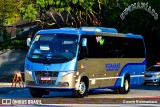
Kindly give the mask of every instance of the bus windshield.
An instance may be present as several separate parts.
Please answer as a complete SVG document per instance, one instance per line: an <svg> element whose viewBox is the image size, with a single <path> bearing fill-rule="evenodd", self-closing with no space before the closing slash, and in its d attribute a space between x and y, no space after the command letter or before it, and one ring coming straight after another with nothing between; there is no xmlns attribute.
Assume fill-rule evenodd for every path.
<svg viewBox="0 0 160 107"><path fill-rule="evenodd" d="M36 35L32 42L32 43L27 56L30 61L40 63L63 63L72 60L76 55L78 40L78 35L68 34L44 34L42 35Z"/></svg>

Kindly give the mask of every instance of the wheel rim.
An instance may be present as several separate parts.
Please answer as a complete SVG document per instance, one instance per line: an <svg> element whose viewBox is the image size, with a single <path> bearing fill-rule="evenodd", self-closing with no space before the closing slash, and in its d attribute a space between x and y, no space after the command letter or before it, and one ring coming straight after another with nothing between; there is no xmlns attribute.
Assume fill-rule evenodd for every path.
<svg viewBox="0 0 160 107"><path fill-rule="evenodd" d="M128 80L125 80L125 90L126 92L129 88L129 84Z"/></svg>
<svg viewBox="0 0 160 107"><path fill-rule="evenodd" d="M79 88L79 92L80 94L84 94L86 90L86 87L84 82L80 82Z"/></svg>

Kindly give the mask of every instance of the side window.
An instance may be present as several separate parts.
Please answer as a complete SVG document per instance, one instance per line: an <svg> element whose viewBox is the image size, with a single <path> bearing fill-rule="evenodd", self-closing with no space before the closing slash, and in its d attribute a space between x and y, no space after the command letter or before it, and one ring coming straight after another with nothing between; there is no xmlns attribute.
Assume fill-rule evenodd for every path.
<svg viewBox="0 0 160 107"><path fill-rule="evenodd" d="M129 38L129 46L128 51L130 56L128 57L135 58L144 58L145 56L145 50L144 46L143 41L142 39L133 38Z"/></svg>
<svg viewBox="0 0 160 107"><path fill-rule="evenodd" d="M96 37L91 35L82 35L81 40L82 42L82 38L87 38L87 47L86 48L88 49L83 49L85 48L81 46L83 45L80 45L80 50L79 48L80 52L79 55L79 59L86 57L89 58L97 58L98 57L98 53L97 49L98 45L97 47Z"/></svg>
<svg viewBox="0 0 160 107"><path fill-rule="evenodd" d="M123 38L123 54L124 58L129 58L131 56L129 48L129 42L128 38Z"/></svg>
<svg viewBox="0 0 160 107"><path fill-rule="evenodd" d="M109 58L114 58L115 56L114 52L114 48L113 37L107 37L109 36L105 37L106 45L106 57Z"/></svg>
<svg viewBox="0 0 160 107"><path fill-rule="evenodd" d="M106 42L107 44L106 39L104 36L95 36L101 38L101 40L99 41L97 41L97 46L98 50L97 48L98 56L98 58L106 58L107 56L107 50L106 52L107 48L107 46Z"/></svg>
<svg viewBox="0 0 160 107"><path fill-rule="evenodd" d="M84 57L84 56L88 58L144 58L145 56L145 51L144 44L142 39L132 38L115 37L105 36L86 35L82 35L82 38L87 38L87 50L85 49L81 46L80 47L81 54L78 56ZM97 38L95 37L101 37L102 40L101 43L97 41Z"/></svg>
<svg viewBox="0 0 160 107"><path fill-rule="evenodd" d="M96 37L94 36L88 36L87 40L88 54L88 58L97 58L98 56L98 45L96 39Z"/></svg>
<svg viewBox="0 0 160 107"><path fill-rule="evenodd" d="M115 54L115 58L119 58L124 57L124 53L123 44L123 38L121 37L115 37L114 40L114 48Z"/></svg>
<svg viewBox="0 0 160 107"><path fill-rule="evenodd" d="M134 50L137 58L144 58L145 56L145 50L144 46L143 41L142 39L135 39L134 44L135 42L135 50Z"/></svg>

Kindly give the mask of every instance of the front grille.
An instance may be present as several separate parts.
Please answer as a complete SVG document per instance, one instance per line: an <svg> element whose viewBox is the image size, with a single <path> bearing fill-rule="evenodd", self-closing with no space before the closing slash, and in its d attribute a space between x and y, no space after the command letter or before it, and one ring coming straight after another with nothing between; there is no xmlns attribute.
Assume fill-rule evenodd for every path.
<svg viewBox="0 0 160 107"><path fill-rule="evenodd" d="M145 77L152 77L152 75L145 75Z"/></svg>
<svg viewBox="0 0 160 107"><path fill-rule="evenodd" d="M48 71L35 71L36 80L38 84L45 85L54 85L56 81L56 79L59 73L58 72Z"/></svg>

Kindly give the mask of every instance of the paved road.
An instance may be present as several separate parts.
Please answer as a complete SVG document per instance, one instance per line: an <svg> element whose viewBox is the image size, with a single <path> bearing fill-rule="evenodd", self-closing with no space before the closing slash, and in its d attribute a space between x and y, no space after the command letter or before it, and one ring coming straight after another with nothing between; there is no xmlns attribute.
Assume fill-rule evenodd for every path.
<svg viewBox="0 0 160 107"><path fill-rule="evenodd" d="M126 95L120 94L116 94L109 90L98 90L93 93L95 94L90 95L87 97L81 99L75 98L73 97L71 92L50 92L50 94L48 95L43 96L43 98L39 99L32 99L32 97L29 92L28 88L0 88L0 99L10 99L18 101L19 100L30 100L39 100L42 104L47 105L52 105L61 107L72 106L84 106L94 107L97 106L104 106L102 107L109 106L127 106L131 107L135 106L148 107L152 106L157 107L160 105L160 86L153 85L150 85L146 86L139 86L132 88L131 87L130 93L129 93ZM87 104L85 105L80 105L82 104ZM1 105L1 100L0 103ZM16 103L18 102L13 102Z"/></svg>
<svg viewBox="0 0 160 107"><path fill-rule="evenodd" d="M2 54L0 54L0 83L3 82L12 82L13 77L15 72L16 71L20 70L22 73L24 70L24 62L26 54L26 51L24 50L9 50Z"/></svg>
<svg viewBox="0 0 160 107"><path fill-rule="evenodd" d="M160 86L156 85L150 85L146 86L138 86L131 88L130 92L127 94L116 94L114 93L110 90L96 90L93 94L88 96L89 97L84 97L87 98L159 98L160 100ZM0 88L0 98L32 98L29 92L28 88ZM45 95L44 98L73 98L72 93L70 92L50 92L50 95Z"/></svg>

